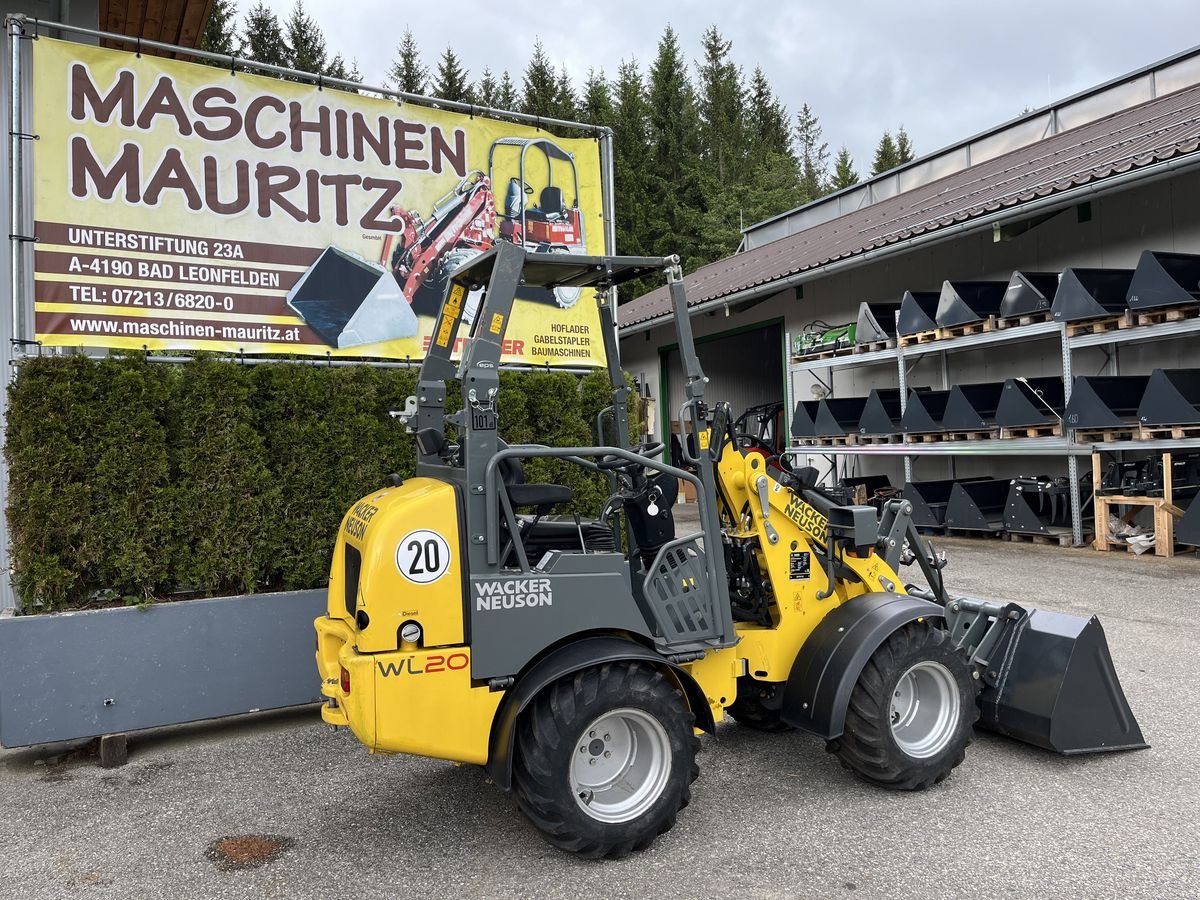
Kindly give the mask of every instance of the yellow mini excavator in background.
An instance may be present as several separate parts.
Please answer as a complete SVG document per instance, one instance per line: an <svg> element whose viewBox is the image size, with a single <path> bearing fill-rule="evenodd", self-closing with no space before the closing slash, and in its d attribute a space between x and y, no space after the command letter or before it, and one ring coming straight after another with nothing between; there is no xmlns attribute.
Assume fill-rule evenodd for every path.
<svg viewBox="0 0 1200 900"><path fill-rule="evenodd" d="M707 403L677 259L537 254L503 241L452 273L416 389L400 417L416 437L418 473L361 499L344 517L333 556L327 615L316 621L325 722L348 727L372 752L414 754L482 765L553 845L590 857L616 857L644 848L674 824L697 775L698 730L711 732L726 712L746 728L812 732L857 775L885 787L917 791L941 781L962 761L975 723L1050 750L1071 753L1146 747L1119 684L1097 620L946 594L938 556L911 524L911 504L893 499L882 508L838 504L817 487L815 473L737 442L726 403ZM501 437L498 366L517 287L596 289L613 393L594 447L507 445ZM686 467L664 464L661 444L630 449L626 385L618 362L611 286L656 272L666 273L687 385L679 416ZM572 498L566 486L526 482L522 460L546 457L567 461L607 477L611 495L594 520L553 513ZM672 510L680 480L696 487L701 530L677 535ZM468 292L483 290L459 364L450 360ZM897 570L910 562L920 567L928 588L906 586ZM462 411L445 412L447 381L461 384Z"/></svg>

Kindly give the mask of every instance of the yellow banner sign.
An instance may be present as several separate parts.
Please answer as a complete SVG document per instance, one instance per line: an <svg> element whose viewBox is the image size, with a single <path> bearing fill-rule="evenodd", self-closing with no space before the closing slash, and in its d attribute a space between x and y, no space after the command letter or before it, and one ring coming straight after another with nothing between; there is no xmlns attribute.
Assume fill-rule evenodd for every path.
<svg viewBox="0 0 1200 900"><path fill-rule="evenodd" d="M449 271L502 240L547 252L605 253L599 147L596 139L559 139L535 128L271 78L42 38L34 49L34 209L38 242L34 253L36 338L45 345L418 359L435 339L443 347L474 319L478 296L455 296L454 312L442 325L454 333L433 333ZM544 365L603 365L604 355L593 291L522 289L506 327L503 361Z"/></svg>

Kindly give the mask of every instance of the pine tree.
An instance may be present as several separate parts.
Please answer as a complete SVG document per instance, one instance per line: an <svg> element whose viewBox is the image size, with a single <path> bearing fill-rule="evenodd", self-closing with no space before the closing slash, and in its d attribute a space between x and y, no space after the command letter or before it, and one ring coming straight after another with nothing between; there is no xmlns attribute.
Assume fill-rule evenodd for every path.
<svg viewBox="0 0 1200 900"><path fill-rule="evenodd" d="M578 102L568 73L564 66L559 72L555 86L555 108L554 117L572 122L578 118Z"/></svg>
<svg viewBox="0 0 1200 900"><path fill-rule="evenodd" d="M822 141L822 131L817 117L805 103L797 115L796 136L799 157L801 202L806 203L817 199L825 194L828 175L829 152L827 143Z"/></svg>
<svg viewBox="0 0 1200 900"><path fill-rule="evenodd" d="M448 45L439 62L432 92L433 96L445 100L470 103L474 103L474 96L467 70L461 64L452 47Z"/></svg>
<svg viewBox="0 0 1200 900"><path fill-rule="evenodd" d="M479 81L473 90L477 101L480 105L487 107L495 107L499 86L489 68L485 65Z"/></svg>
<svg viewBox="0 0 1200 900"><path fill-rule="evenodd" d="M793 146L793 140L788 111L778 99L761 69L757 67L752 76L748 99L747 122L749 133L749 155L746 168L745 184L738 196L739 224L748 225L793 208L800 197L800 170Z"/></svg>
<svg viewBox="0 0 1200 900"><path fill-rule="evenodd" d="M507 70L502 72L500 83L496 92L494 108L510 111L518 111L519 102L515 86Z"/></svg>
<svg viewBox="0 0 1200 900"><path fill-rule="evenodd" d="M679 253L686 267L692 269L714 258L719 251L703 235L701 218L703 199L700 181L699 121L695 94L675 31L668 25L659 41L655 60L649 71L648 102L648 140L650 151L648 165L649 235L653 242L646 249L656 255Z"/></svg>
<svg viewBox="0 0 1200 900"><path fill-rule="evenodd" d="M598 72L591 68L586 79L578 112L581 121L594 125L612 127L615 117L615 113L611 87L602 69Z"/></svg>
<svg viewBox="0 0 1200 900"><path fill-rule="evenodd" d="M859 174L854 170L853 160L847 148L843 146L836 156L833 175L830 182L830 191L837 191L851 186L859 182Z"/></svg>
<svg viewBox="0 0 1200 900"><path fill-rule="evenodd" d="M903 164L911 161L915 156L911 140L903 125L901 125L896 138L896 147L898 164Z"/></svg>
<svg viewBox="0 0 1200 900"><path fill-rule="evenodd" d="M232 56L241 53L241 42L236 33L237 8L235 0L214 0L201 42L200 49L213 53ZM215 65L222 65L218 63L211 63Z"/></svg>
<svg viewBox="0 0 1200 900"><path fill-rule="evenodd" d="M611 248L614 252L637 255L652 253L652 243L649 236L649 160L648 109L645 86L636 61L626 61L619 65L615 87L613 128L614 132L614 201L616 225L616 248ZM623 291L622 296L635 297L642 291L632 288Z"/></svg>
<svg viewBox="0 0 1200 900"><path fill-rule="evenodd" d="M352 61L348 67L341 54L336 54L326 68L325 74L332 78L361 83L362 79L356 60ZM338 88L353 93L359 93L358 89L352 88Z"/></svg>
<svg viewBox="0 0 1200 900"><path fill-rule="evenodd" d="M523 75L522 95L520 103L520 111L526 114L550 118L557 116L560 101L558 80L553 67L540 40L534 43L533 54Z"/></svg>
<svg viewBox="0 0 1200 900"><path fill-rule="evenodd" d="M744 114L746 96L740 69L731 59L731 43L723 38L714 25L705 30L702 40L704 58L699 67L699 86L698 109L700 120L700 138L708 170L718 184L730 184L742 171L746 137Z"/></svg>
<svg viewBox="0 0 1200 900"><path fill-rule="evenodd" d="M325 38L319 26L305 11L302 0L297 0L286 26L286 36L292 52L291 59L292 67L300 71L318 74L327 74L327 54Z"/></svg>
<svg viewBox="0 0 1200 900"><path fill-rule="evenodd" d="M406 28L403 38L397 49L397 55L388 72L388 79L398 91L416 94L425 94L428 71L422 63L417 45L411 30Z"/></svg>
<svg viewBox="0 0 1200 900"><path fill-rule="evenodd" d="M248 58L258 62L285 67L290 67L292 52L284 37L283 30L276 15L265 3L260 0L246 15L242 44L244 52Z"/></svg>
<svg viewBox="0 0 1200 900"><path fill-rule="evenodd" d="M875 176L892 169L900 164L897 146L889 129L885 131L875 152L871 174Z"/></svg>
<svg viewBox="0 0 1200 900"><path fill-rule="evenodd" d="M789 126L789 116L785 106L778 100L760 67L756 67L753 73L749 90L749 106L746 123L750 133L751 154L775 153L794 157L792 137Z"/></svg>

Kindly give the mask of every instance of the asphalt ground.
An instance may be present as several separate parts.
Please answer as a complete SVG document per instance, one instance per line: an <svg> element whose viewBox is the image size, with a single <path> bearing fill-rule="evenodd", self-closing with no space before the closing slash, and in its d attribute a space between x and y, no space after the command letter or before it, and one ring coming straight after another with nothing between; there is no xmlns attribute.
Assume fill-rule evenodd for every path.
<svg viewBox="0 0 1200 900"><path fill-rule="evenodd" d="M919 794L891 793L857 781L809 736L760 734L727 722L703 742L700 777L676 827L646 852L615 862L584 862L550 848L481 770L432 760L370 757L347 732L324 727L313 709L133 736L127 766L104 771L78 746L0 752L0 898L482 897L654 898L683 897L948 898L1192 898L1200 896L1200 694L1198 690L1200 559L1164 560L982 540L948 540L951 590L1101 617L1122 683L1152 750L1067 758L981 732L965 762L944 784ZM285 837L291 846L259 868L231 871L208 858L207 847L221 837L256 834Z"/></svg>

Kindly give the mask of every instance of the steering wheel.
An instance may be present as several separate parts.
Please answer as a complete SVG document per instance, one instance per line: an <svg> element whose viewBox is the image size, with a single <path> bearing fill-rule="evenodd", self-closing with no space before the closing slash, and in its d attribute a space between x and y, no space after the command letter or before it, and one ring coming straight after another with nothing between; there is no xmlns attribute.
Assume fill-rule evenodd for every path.
<svg viewBox="0 0 1200 900"><path fill-rule="evenodd" d="M641 465L638 461L629 460L613 455L609 455L601 458L597 463L597 467L605 471L615 471ZM665 443L659 442L652 445L644 446L638 449L638 455L646 458L650 458L659 455L665 448Z"/></svg>

